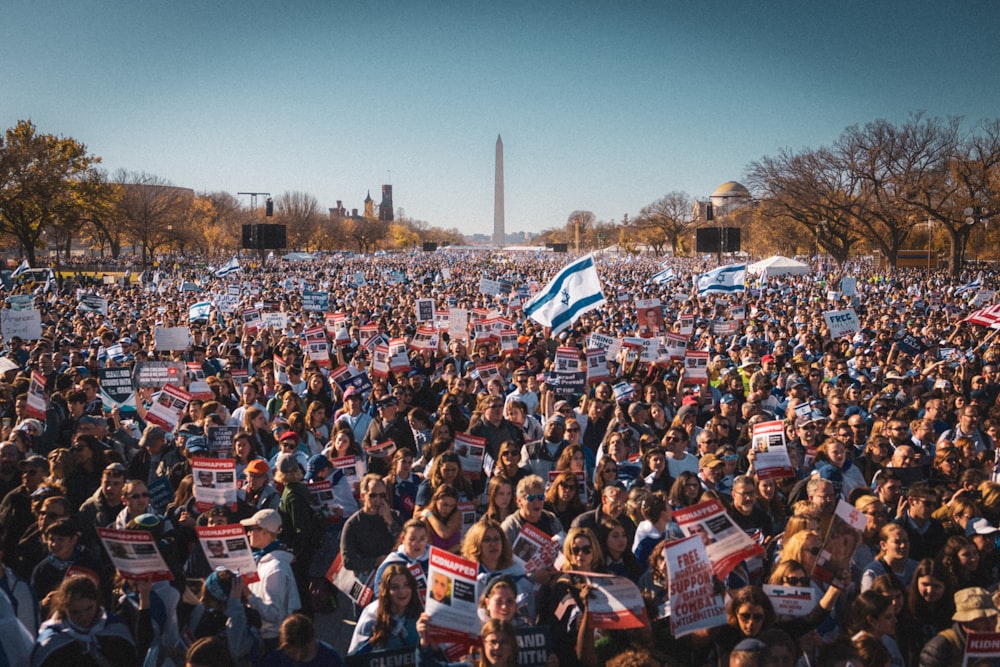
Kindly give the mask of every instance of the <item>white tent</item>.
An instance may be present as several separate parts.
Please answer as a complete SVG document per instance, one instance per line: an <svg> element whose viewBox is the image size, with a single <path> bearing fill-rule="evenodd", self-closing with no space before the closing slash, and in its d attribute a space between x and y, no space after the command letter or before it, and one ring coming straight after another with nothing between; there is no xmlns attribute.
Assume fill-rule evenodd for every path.
<svg viewBox="0 0 1000 667"><path fill-rule="evenodd" d="M776 255L752 264L747 267L747 273L756 274L762 273L766 270L768 276L789 275L802 275L807 273L811 270L808 265L804 263L778 255Z"/></svg>
<svg viewBox="0 0 1000 667"><path fill-rule="evenodd" d="M314 259L314 256L308 253L300 252L290 252L282 256L282 259L292 261L306 261Z"/></svg>

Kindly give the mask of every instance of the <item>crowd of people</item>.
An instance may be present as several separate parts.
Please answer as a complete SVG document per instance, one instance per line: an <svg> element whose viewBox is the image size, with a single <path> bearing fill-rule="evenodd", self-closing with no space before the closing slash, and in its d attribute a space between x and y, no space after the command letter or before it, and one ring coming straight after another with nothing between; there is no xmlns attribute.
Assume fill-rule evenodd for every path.
<svg viewBox="0 0 1000 667"><path fill-rule="evenodd" d="M882 270L861 263L837 267L815 263L807 276L748 276L743 292L698 295L691 278L708 267L697 261L615 257L596 259L606 301L557 333L523 315L523 305L564 263L565 255L469 251L250 263L223 279L183 262L113 282L64 273L54 285L19 285L41 313L41 338L3 337L0 451L0 665L264 664L340 665L339 645L350 655L409 649L421 665L447 664L457 656L435 640L423 597L439 593L427 576L430 547L460 555L478 565L479 633L464 659L483 665L518 665L518 629L543 626L550 632L547 665L951 665L962 656L969 633L997 631L998 613L993 596L1000 581L1000 487L995 441L1000 433L1000 345L991 329L964 319L991 299L996 277ZM763 549L715 582L726 603L727 624L677 637L670 630L671 585L664 549L687 534L672 514L711 499L722 503L728 516ZM190 400L173 430L147 421L156 388L139 387L133 410L102 399L101 370L163 360L185 362L202 373L212 396ZM206 456L208 428L238 426L231 448L240 488L237 507L196 507L191 459ZM648 625L626 631L594 627L589 610L596 591L575 572L607 573L629 580L640 590ZM117 572L97 530L100 526L150 533L173 578L146 582ZM256 582L210 565L195 528L244 525L257 568ZM837 508L846 502L868 520L849 565L832 580L813 577ZM753 426L780 420L793 474L775 479L757 474ZM440 326L437 349L410 346L404 370L379 372L369 332L410 342L432 322ZM704 381L681 359L643 360L634 339L682 334L689 350L709 352ZM573 350L584 369L591 346L608 352L602 378L569 388L555 381L557 351ZM528 526L558 541L556 562L528 570L513 545ZM810 588L814 608L804 615L780 614L764 586ZM325 312L343 315L343 336L329 330L327 357L317 359L303 333L327 326ZM318 636L314 620L346 604L357 622L337 636ZM327 577L334 562L372 589L371 601L346 595ZM187 350L156 350L157 329L191 327ZM833 338L824 313L849 308L857 314L859 329ZM319 516L307 485L329 480L337 510ZM482 469L468 470L462 433L483 439ZM504 317L515 342L474 326L479 317ZM284 326L247 325L249 309L285 313ZM305 293L327 292L326 311L303 310ZM33 375L43 382L43 417L28 399ZM167 479L174 498L157 508L149 491ZM446 326L447 314L457 309L471 313L467 330ZM107 311L80 307L88 293L107 299ZM192 320L191 305L215 299L216 307ZM343 387L343 367L371 382ZM417 306L432 299L437 317L428 322ZM677 279L650 281L667 264ZM333 463L347 456L359 463L351 472ZM459 508L476 507L473 523ZM224 309L220 295L239 295Z"/></svg>

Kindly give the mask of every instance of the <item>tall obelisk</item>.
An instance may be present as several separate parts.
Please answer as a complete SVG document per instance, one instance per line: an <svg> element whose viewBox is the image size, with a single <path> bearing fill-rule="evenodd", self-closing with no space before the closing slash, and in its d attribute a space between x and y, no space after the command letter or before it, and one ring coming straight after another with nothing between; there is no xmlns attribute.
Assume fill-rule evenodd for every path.
<svg viewBox="0 0 1000 667"><path fill-rule="evenodd" d="M495 191L494 214L493 244L497 246L503 246L505 241L504 186L503 145L501 136L498 134L496 145L495 162Z"/></svg>

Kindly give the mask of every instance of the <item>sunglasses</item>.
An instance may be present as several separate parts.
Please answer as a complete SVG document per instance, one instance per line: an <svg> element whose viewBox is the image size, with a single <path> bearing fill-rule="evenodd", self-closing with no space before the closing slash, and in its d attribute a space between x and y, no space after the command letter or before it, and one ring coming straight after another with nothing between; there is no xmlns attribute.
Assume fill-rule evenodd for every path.
<svg viewBox="0 0 1000 667"><path fill-rule="evenodd" d="M387 493L383 492L379 493L369 493L368 496L369 498L378 499L386 499L387 497Z"/></svg>
<svg viewBox="0 0 1000 667"><path fill-rule="evenodd" d="M538 493L540 494L529 494L524 497L524 501L531 502L540 500L544 500L545 498L544 494Z"/></svg>
<svg viewBox="0 0 1000 667"><path fill-rule="evenodd" d="M577 432L577 433L581 431L581 429L577 427L578 428L572 428L566 429L567 434L568 433L572 433Z"/></svg>
<svg viewBox="0 0 1000 667"><path fill-rule="evenodd" d="M128 497L132 499L150 498L150 494L147 492L143 493L134 493L129 495Z"/></svg>
<svg viewBox="0 0 1000 667"><path fill-rule="evenodd" d="M592 553L592 546L575 546L571 548L571 552L575 555L588 554Z"/></svg>
<svg viewBox="0 0 1000 667"><path fill-rule="evenodd" d="M785 583L792 586L805 587L810 586L810 581L808 577L785 577L784 579Z"/></svg>
<svg viewBox="0 0 1000 667"><path fill-rule="evenodd" d="M739 620L744 622L748 622L752 621L756 622L760 622L764 620L764 614L738 614Z"/></svg>

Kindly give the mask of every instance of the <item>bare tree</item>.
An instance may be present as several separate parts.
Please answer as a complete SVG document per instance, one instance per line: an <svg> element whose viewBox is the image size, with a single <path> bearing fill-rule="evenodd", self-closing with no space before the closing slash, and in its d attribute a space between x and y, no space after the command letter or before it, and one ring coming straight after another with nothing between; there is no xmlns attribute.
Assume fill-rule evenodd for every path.
<svg viewBox="0 0 1000 667"><path fill-rule="evenodd" d="M278 196L275 200L276 217L277 222L287 225L288 245L293 248L308 249L309 242L323 222L326 216L322 213L318 202L313 195L297 191L290 191Z"/></svg>
<svg viewBox="0 0 1000 667"><path fill-rule="evenodd" d="M669 244L674 256L680 253L683 239L693 228L695 222L691 197L685 192L674 191L644 207L634 221L636 228L647 231L646 237L659 254L661 245Z"/></svg>
<svg viewBox="0 0 1000 667"><path fill-rule="evenodd" d="M194 199L193 190L173 186L168 180L145 173L118 171L114 180L120 184L123 190L118 206L123 221L133 243L140 246L142 251L142 264L144 271L158 249L171 241L175 225L179 228L189 217L189 209Z"/></svg>

